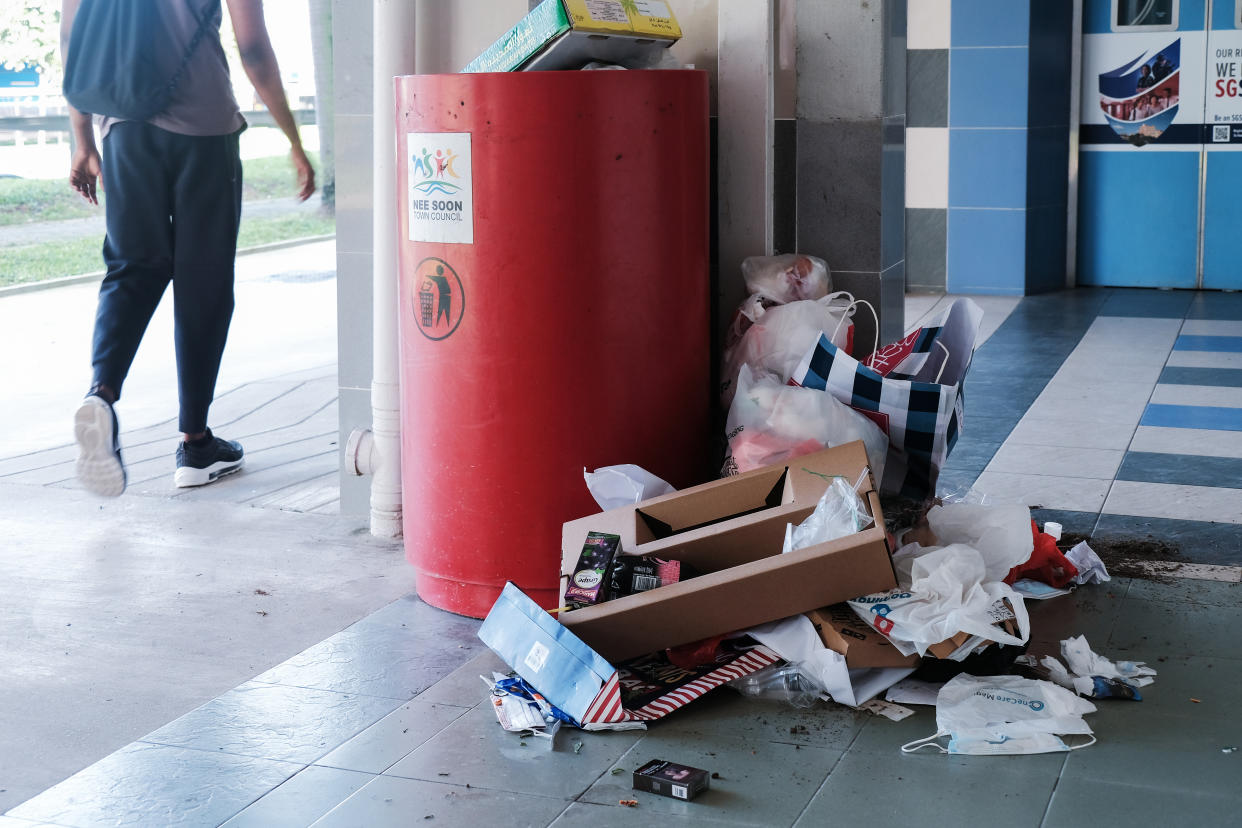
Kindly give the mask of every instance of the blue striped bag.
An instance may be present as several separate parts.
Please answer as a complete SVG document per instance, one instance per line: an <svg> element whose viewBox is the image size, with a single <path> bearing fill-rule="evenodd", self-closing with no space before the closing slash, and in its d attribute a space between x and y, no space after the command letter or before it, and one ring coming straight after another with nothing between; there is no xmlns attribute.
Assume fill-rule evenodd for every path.
<svg viewBox="0 0 1242 828"><path fill-rule="evenodd" d="M934 495L939 472L960 435L964 416L963 382L968 369L983 312L975 302L965 298L955 301L939 319L860 362L822 335L794 372L792 381L802 386L822 390L873 420L890 438L881 490L919 500Z"/></svg>

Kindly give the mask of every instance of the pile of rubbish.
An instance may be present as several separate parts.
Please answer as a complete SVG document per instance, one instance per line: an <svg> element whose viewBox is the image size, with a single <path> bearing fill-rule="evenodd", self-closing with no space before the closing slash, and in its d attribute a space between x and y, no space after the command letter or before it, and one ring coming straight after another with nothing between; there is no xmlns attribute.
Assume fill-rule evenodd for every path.
<svg viewBox="0 0 1242 828"><path fill-rule="evenodd" d="M748 259L743 271L750 293L733 320L725 354L721 402L728 407L728 458L721 479L679 491L640 467L615 466L584 473L601 512L563 525L562 605L546 612L510 582L479 630L479 637L515 671L486 681L502 726L553 743L562 725L591 730L643 728L724 684L748 697L777 700L802 709L832 702L899 719L911 714L906 704L934 704L937 732L901 750L937 749L958 754L1034 753L1077 749L1095 741L1083 716L1096 710L1092 699L1137 699L1156 672L1141 663L1113 662L1094 652L1083 636L1061 642L1061 659L1026 655L1032 632L1027 600L1046 600L1110 579L1104 564L1085 541L1062 550L1059 525L1035 523L1027 506L990 502L982 492L936 496L936 480L964 424L964 383L982 314L973 302L961 298L939 319L882 348L876 342L856 357L853 317L865 304L831 288L827 266L812 256ZM886 523L880 497L916 503L903 527Z"/></svg>

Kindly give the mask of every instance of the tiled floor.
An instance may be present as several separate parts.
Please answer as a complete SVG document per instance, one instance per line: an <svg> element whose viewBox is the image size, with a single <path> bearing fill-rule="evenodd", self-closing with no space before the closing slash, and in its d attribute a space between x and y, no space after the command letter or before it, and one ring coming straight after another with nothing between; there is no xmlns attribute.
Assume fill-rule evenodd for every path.
<svg viewBox="0 0 1242 828"><path fill-rule="evenodd" d="M1076 531L1157 537L1172 542L1186 559L1222 566L1195 570L1198 579L1115 580L1032 606L1032 652L1052 652L1063 637L1083 633L1096 650L1112 658L1146 661L1160 671L1141 703L1103 702L1089 718L1100 743L1073 753L1017 757L966 757L901 753L898 746L936 730L931 707L899 723L835 705L799 710L719 691L641 733L592 734L566 731L554 752L498 728L478 676L503 667L473 636L478 623L430 609L413 597L403 598L87 768L0 817L0 827L126 825L330 826L631 824L658 820L661 824L1050 826L1239 824L1242 733L1242 655L1232 632L1242 624L1242 539L1237 506L1237 403L1216 389L1238 388L1231 321L1242 318L1236 295L1085 290L1021 300L978 351L968 382L967 422L942 481L1029 499ZM691 804L638 793L635 810L617 805L632 796L628 773L650 758L665 758L713 770L712 790ZM1161 425L1147 425L1158 393L1196 410ZM937 302L918 300L911 325ZM1192 485L1180 476L1186 463L1199 472ZM1187 368L1208 368L1212 374L1166 373ZM1208 391L1159 390L1188 384ZM1202 423L1204 408L1220 419Z"/></svg>

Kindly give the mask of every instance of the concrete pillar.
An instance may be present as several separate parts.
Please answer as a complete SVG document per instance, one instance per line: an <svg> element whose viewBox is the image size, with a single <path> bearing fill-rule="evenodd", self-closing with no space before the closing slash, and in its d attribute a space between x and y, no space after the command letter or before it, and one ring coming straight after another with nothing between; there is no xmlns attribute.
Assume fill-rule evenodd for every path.
<svg viewBox="0 0 1242 828"><path fill-rule="evenodd" d="M904 250L905 17L907 0L860 0L857 4L800 0L796 6L797 51L796 152L796 230L798 251L821 256L830 264L833 286L872 302L881 318L880 343L899 338L903 332ZM868 313L856 317L858 348L870 349L875 333Z"/></svg>

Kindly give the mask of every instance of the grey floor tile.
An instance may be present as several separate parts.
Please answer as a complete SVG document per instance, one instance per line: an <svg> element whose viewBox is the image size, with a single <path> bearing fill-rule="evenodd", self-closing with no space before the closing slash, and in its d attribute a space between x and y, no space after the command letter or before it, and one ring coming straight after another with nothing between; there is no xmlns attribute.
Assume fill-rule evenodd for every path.
<svg viewBox="0 0 1242 828"><path fill-rule="evenodd" d="M1145 482L1237 488L1242 487L1242 459L1204 456L1187 457L1162 453L1128 452L1115 475L1116 479Z"/></svg>
<svg viewBox="0 0 1242 828"><path fill-rule="evenodd" d="M1134 579L1126 598L1131 599L1158 601L1197 607L1235 607L1242 606L1242 583L1234 582L1222 582L1185 578L1177 578L1165 582Z"/></svg>
<svg viewBox="0 0 1242 828"><path fill-rule="evenodd" d="M1084 635L1098 653L1107 644L1124 604L1130 584L1129 579L1115 577L1107 583L1080 586L1070 595L1045 600L1026 602L1031 621L1031 642L1057 642L1073 636Z"/></svg>
<svg viewBox="0 0 1242 828"><path fill-rule="evenodd" d="M1242 387L1242 369L1169 366L1162 371L1159 382L1165 384L1191 385L1225 387Z"/></svg>
<svg viewBox="0 0 1242 828"><path fill-rule="evenodd" d="M1236 657L1239 651L1235 631L1242 626L1242 607L1217 606L1211 609L1210 622L1206 622L1203 606L1127 598L1117 617L1117 622L1107 643L1100 641L1101 648L1095 650L1115 660L1123 657L1130 660L1152 662L1162 656L1189 653L1205 657Z"/></svg>
<svg viewBox="0 0 1242 828"><path fill-rule="evenodd" d="M1097 744L1069 753L1064 777L1134 786L1157 790L1192 792L1219 795L1225 793L1236 795L1239 780L1242 776L1242 752L1222 753L1223 748L1242 747L1242 721L1192 715L1180 716L1163 715L1145 703L1118 703L1108 705L1100 704L1097 712L1086 716L1098 739Z"/></svg>
<svg viewBox="0 0 1242 828"><path fill-rule="evenodd" d="M586 825L596 828L618 828L623 825L629 828L649 821L650 817L644 813L642 806L621 806L619 801L603 805L584 803L573 803L552 824L551 828L575 828ZM700 801L696 798L686 809L686 816L661 812L658 818L661 828L691 828L702 825L712 826L733 825L737 823L710 818L694 806Z"/></svg>
<svg viewBox="0 0 1242 828"><path fill-rule="evenodd" d="M217 826L300 770L299 764L151 744L138 742L125 747L8 812L13 817L70 826L124 825L129 826Z"/></svg>
<svg viewBox="0 0 1242 828"><path fill-rule="evenodd" d="M1238 824L1239 801L1235 791L1230 790L1218 795L1206 795L1201 792L1154 789L1132 784L1105 783L1066 776L1057 786L1043 824L1044 828L1067 828L1079 826L1173 826L1186 825L1221 826Z"/></svg>
<svg viewBox="0 0 1242 828"><path fill-rule="evenodd" d="M310 764L389 713L401 703L390 699L249 682L230 691L147 736L145 740L155 743Z"/></svg>
<svg viewBox="0 0 1242 828"><path fill-rule="evenodd" d="M479 622L436 610L413 598L407 597L394 602L359 622L257 677L255 681L378 696L407 700L419 694L485 648L476 635Z"/></svg>
<svg viewBox="0 0 1242 828"><path fill-rule="evenodd" d="M1161 658L1147 664L1158 672L1152 685L1141 688L1143 717L1155 715L1186 718L1191 725L1203 721L1235 718L1242 701L1242 659L1214 658L1180 654Z"/></svg>
<svg viewBox="0 0 1242 828"><path fill-rule="evenodd" d="M318 819L374 778L372 774L329 768L311 766L304 769L287 781L246 808L224 824L221 828L303 828Z"/></svg>
<svg viewBox="0 0 1242 828"><path fill-rule="evenodd" d="M930 753L880 755L850 752L843 758L795 825L807 828L830 825L866 825L870 828L956 828L967 825L1004 825L1013 828L1038 828L1056 782L1061 762L1034 770L1026 760L1049 757L950 756ZM1063 761L1063 753L1052 756Z"/></svg>
<svg viewBox="0 0 1242 828"><path fill-rule="evenodd" d="M0 816L0 828L57 828L53 823L35 822L22 819Z"/></svg>
<svg viewBox="0 0 1242 828"><path fill-rule="evenodd" d="M781 702L749 699L728 688L722 688L652 725L651 730L665 737L694 741L713 734L724 735L747 742L775 742L842 750L847 749L872 714L857 711L845 706L824 701L809 709L800 709Z"/></svg>
<svg viewBox="0 0 1242 828"><path fill-rule="evenodd" d="M733 738L731 733L712 732L691 741L682 735L662 733L657 723L616 765L623 773L605 772L579 800L607 806L621 799L634 798L648 822L662 818L665 814L737 824L764 825L791 825L843 754L838 750ZM711 779L711 789L688 802L632 790L632 771L653 759L663 759L703 769L718 775Z"/></svg>
<svg viewBox="0 0 1242 828"><path fill-rule="evenodd" d="M316 764L328 767L348 769L378 774L384 771L466 712L469 708L432 704L417 699L406 703L320 759Z"/></svg>
<svg viewBox="0 0 1242 828"><path fill-rule="evenodd" d="M481 705L460 717L386 771L387 775L489 789L571 800L583 792L640 738L641 732L589 733L567 729L558 734L556 751L547 750L545 740L536 737L522 738L501 728L490 706ZM574 742L582 742L582 749L575 751Z"/></svg>
<svg viewBox="0 0 1242 828"><path fill-rule="evenodd" d="M488 690L479 677L491 678L493 672L507 674L512 671L503 661L490 650L485 647L472 659L436 683L417 697L418 701L471 707L487 698Z"/></svg>
<svg viewBox="0 0 1242 828"><path fill-rule="evenodd" d="M313 824L314 828L409 828L413 825L444 826L471 826L502 825L506 828L544 827L550 824L567 807L564 801L520 794L481 790L462 786L384 776L379 776Z"/></svg>

